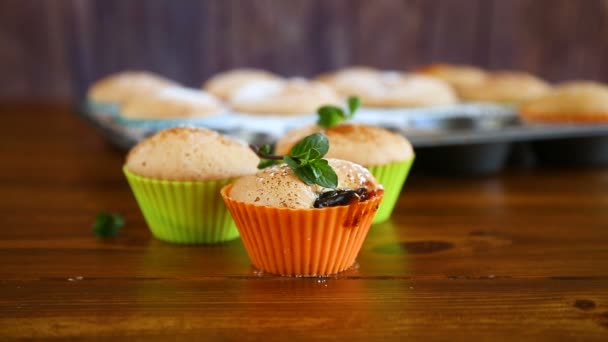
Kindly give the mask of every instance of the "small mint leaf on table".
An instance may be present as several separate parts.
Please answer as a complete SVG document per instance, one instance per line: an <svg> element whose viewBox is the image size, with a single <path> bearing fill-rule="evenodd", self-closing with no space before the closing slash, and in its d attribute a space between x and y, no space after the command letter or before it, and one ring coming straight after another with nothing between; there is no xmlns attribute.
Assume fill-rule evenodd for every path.
<svg viewBox="0 0 608 342"><path fill-rule="evenodd" d="M124 226L125 222L124 217L119 214L101 212L97 214L95 221L93 225L93 233L98 237L102 238L111 237L115 237L119 233L120 229Z"/></svg>

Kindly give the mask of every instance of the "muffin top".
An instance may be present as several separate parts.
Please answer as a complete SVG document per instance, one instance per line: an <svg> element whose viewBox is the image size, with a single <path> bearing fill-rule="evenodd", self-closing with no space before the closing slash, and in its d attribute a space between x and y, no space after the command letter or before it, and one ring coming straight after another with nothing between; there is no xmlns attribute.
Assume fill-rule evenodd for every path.
<svg viewBox="0 0 608 342"><path fill-rule="evenodd" d="M540 96L546 94L551 88L549 84L537 77L527 73L510 71L499 71L497 72L489 73L482 82L478 83L461 86L459 89L460 96L464 99L474 101L491 101L513 103L521 103Z"/></svg>
<svg viewBox="0 0 608 342"><path fill-rule="evenodd" d="M356 96L358 92L377 81L378 76L380 72L379 70L373 68L358 66L354 66L338 70L339 71L325 73L317 76L316 80L325 84L331 87L341 96Z"/></svg>
<svg viewBox="0 0 608 342"><path fill-rule="evenodd" d="M382 128L374 126L351 124L343 124L329 128L325 128L315 125L307 126L291 131L276 142L276 152L282 155L288 153L295 144L305 137L316 132L322 132L328 137L329 143L329 150L326 157L348 160L362 165L369 166L379 165L406 160L412 158L414 154L411 144L401 135L394 133Z"/></svg>
<svg viewBox="0 0 608 342"><path fill-rule="evenodd" d="M121 115L128 118L137 119L164 119L183 118L204 117L216 114L222 111L223 108L219 100L212 95L197 89L186 88L182 87L166 87L152 94L144 96L135 96L126 102L121 111Z"/></svg>
<svg viewBox="0 0 608 342"><path fill-rule="evenodd" d="M344 96L349 95L358 96L364 106L375 107L413 107L456 103L457 99L453 90L448 83L438 78L422 75L409 74L393 71L381 71L365 68L351 68L318 78L322 81L331 86Z"/></svg>
<svg viewBox="0 0 608 342"><path fill-rule="evenodd" d="M436 64L431 64L416 70L421 73L439 78L449 83L458 91L460 87L470 85L480 84L486 76L486 72L479 68L467 65L459 65L438 63Z"/></svg>
<svg viewBox="0 0 608 342"><path fill-rule="evenodd" d="M319 106L330 104L340 104L340 97L329 87L319 82L306 80L298 78L293 78L286 80L269 80L252 82L236 91L230 99L231 106L237 111L250 114L263 114L270 115L275 114L279 115L283 114L287 115L310 114L315 112Z"/></svg>
<svg viewBox="0 0 608 342"><path fill-rule="evenodd" d="M203 84L203 89L208 92L224 100L229 99L231 95L241 87L246 85L254 81L265 80L280 80L281 77L273 73L259 69L245 68L241 68L219 73L215 75Z"/></svg>
<svg viewBox="0 0 608 342"><path fill-rule="evenodd" d="M192 181L221 180L256 173L259 159L249 148L247 144L222 135L214 131L202 128L182 127L177 127L161 131L139 143L128 154L126 160L126 166L129 171L140 176L157 179L181 181Z"/></svg>
<svg viewBox="0 0 608 342"><path fill-rule="evenodd" d="M608 85L590 81L570 81L557 86L554 90L547 94L524 104L521 109L522 115L526 118L532 117L537 120L559 120L562 118L567 121L571 120L575 121L579 118L593 116L604 121L608 120Z"/></svg>
<svg viewBox="0 0 608 342"><path fill-rule="evenodd" d="M96 82L89 88L87 96L93 101L111 103L121 104L132 97L140 95L147 95L168 86L177 86L177 83L149 72L137 71L127 71L108 76Z"/></svg>
<svg viewBox="0 0 608 342"><path fill-rule="evenodd" d="M249 175L238 179L234 184L229 195L234 200L264 206L295 209L302 208L313 208L321 193L334 190L315 185L307 185L295 175L291 168L286 163L269 167L259 171L254 175ZM354 190L365 189L366 193L371 193L383 189L368 170L357 164L347 161L335 159L327 159L330 165L338 175L338 186L336 190Z"/></svg>

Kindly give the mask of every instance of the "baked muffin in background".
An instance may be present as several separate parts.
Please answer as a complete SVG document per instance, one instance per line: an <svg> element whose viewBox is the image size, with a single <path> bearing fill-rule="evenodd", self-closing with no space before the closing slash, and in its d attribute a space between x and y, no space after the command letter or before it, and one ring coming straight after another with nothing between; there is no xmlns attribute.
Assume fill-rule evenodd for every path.
<svg viewBox="0 0 608 342"><path fill-rule="evenodd" d="M328 163L334 170L338 178L338 187L334 189L324 188L318 185L308 185L298 178L287 164L276 165L259 171L256 175L245 176L222 189L222 195L236 223L248 254L254 266L266 272L289 276L324 276L344 271L352 266L370 227L375 212L383 196L383 190L368 170L359 165L344 160L328 159ZM331 206L322 206L324 198L348 197L346 202Z"/></svg>
<svg viewBox="0 0 608 342"><path fill-rule="evenodd" d="M130 99L136 96L147 95L169 86L179 86L176 82L152 73L143 71L126 71L107 76L99 80L92 84L87 93L87 99L93 112L101 111L110 113L107 114L118 114L120 110L120 106Z"/></svg>
<svg viewBox="0 0 608 342"><path fill-rule="evenodd" d="M385 192L383 201L372 223L380 223L389 219L414 160L414 152L412 146L404 136L379 127L364 125L344 123L330 128L325 128L315 125L307 126L291 131L276 142L276 150L277 154L287 154L295 144L305 137L316 132L322 132L327 136L330 146L326 157L348 160L364 166L369 169L379 183L383 185Z"/></svg>
<svg viewBox="0 0 608 342"><path fill-rule="evenodd" d="M452 104L457 102L456 94L448 83L438 78L423 75L409 74L393 71L381 71L369 68L356 67L340 70L333 73L323 74L316 79L332 87L343 96L355 96L359 97L363 106L372 107L388 108L415 107Z"/></svg>
<svg viewBox="0 0 608 342"><path fill-rule="evenodd" d="M246 144L205 128L176 127L159 132L136 145L128 154L123 170L150 229L153 235L160 240L177 243L216 243L238 238L238 232L221 199L220 192L221 188L238 177L256 172L259 159Z"/></svg>
<svg viewBox="0 0 608 342"><path fill-rule="evenodd" d="M155 92L145 95L133 97L126 101L121 111L121 116L130 119L160 120L173 119L201 118L215 115L221 113L224 109L220 100L214 96L210 94L197 89L172 86L174 87L166 87Z"/></svg>
<svg viewBox="0 0 608 342"><path fill-rule="evenodd" d="M494 72L489 72L482 82L459 87L459 93L462 99L468 101L497 102L515 104L519 104L543 95L550 91L551 85L543 80L529 73L514 71L498 71Z"/></svg>
<svg viewBox="0 0 608 342"><path fill-rule="evenodd" d="M223 100L228 100L232 95L236 91L240 88L247 85L252 82L263 80L281 80L282 78L278 75L261 69L245 68L240 68L227 71L216 74L204 83L202 87L204 90L217 97Z"/></svg>
<svg viewBox="0 0 608 342"><path fill-rule="evenodd" d="M270 80L253 82L241 88L231 96L229 103L233 110L244 114L265 115L298 115L315 113L318 107L327 104L341 104L341 99L336 92L329 87L319 82L306 80L299 78L293 78L285 80Z"/></svg>
<svg viewBox="0 0 608 342"><path fill-rule="evenodd" d="M316 76L315 80L324 83L336 91L339 95L344 97L351 96L359 96L358 92L376 82L380 71L377 69L369 67L357 66L351 66L337 71L324 73Z"/></svg>
<svg viewBox="0 0 608 342"><path fill-rule="evenodd" d="M487 74L483 69L468 65L462 65L442 63L436 63L424 66L417 69L416 72L441 79L447 82L459 93L461 87L464 87L478 84L484 81Z"/></svg>
<svg viewBox="0 0 608 342"><path fill-rule="evenodd" d="M591 81L569 81L556 86L552 91L542 96L532 100L522 105L520 110L520 114L523 119L528 122L549 123L568 123L577 124L608 123L608 85Z"/></svg>

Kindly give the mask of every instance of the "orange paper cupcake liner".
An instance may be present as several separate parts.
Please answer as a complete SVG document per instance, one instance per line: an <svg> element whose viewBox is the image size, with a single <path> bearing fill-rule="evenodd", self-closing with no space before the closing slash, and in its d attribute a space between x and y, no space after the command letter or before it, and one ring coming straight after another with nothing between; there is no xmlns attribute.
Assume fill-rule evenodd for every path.
<svg viewBox="0 0 608 342"><path fill-rule="evenodd" d="M229 197L233 185L227 185L220 192L235 222L252 263L256 268L270 273L288 276L322 276L334 274L346 270L353 265L371 225L373 219L383 196L383 192L366 201L346 206L340 206L318 209L302 209L276 208L235 201Z"/></svg>

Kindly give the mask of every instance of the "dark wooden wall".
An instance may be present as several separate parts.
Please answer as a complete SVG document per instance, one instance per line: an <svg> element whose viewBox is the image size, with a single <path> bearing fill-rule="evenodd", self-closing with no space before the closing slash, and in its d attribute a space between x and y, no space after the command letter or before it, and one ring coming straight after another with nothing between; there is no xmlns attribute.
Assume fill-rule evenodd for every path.
<svg viewBox="0 0 608 342"><path fill-rule="evenodd" d="M365 64L382 68L405 69L434 61L470 63L494 69L513 68L531 71L553 81L575 78L586 78L608 81L608 0L209 0L205 1L171 0L0 0L0 98L48 98L61 99L78 98L90 82L107 73L129 68L153 70L191 86L198 86L204 78L219 70L242 66L262 67L287 75L312 75L318 72L351 64Z"/></svg>

